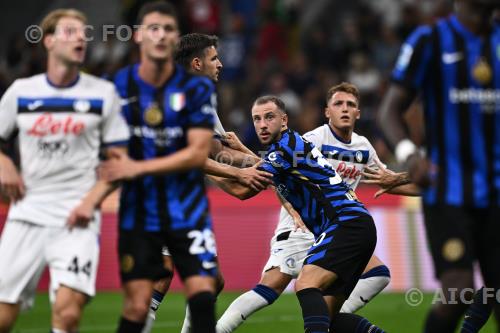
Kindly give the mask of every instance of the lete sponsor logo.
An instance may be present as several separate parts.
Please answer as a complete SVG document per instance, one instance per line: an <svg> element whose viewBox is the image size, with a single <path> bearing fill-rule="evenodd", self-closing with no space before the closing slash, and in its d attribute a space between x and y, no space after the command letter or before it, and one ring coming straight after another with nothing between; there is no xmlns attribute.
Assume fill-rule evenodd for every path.
<svg viewBox="0 0 500 333"><path fill-rule="evenodd" d="M33 126L28 130L27 134L33 136L42 137L47 135L64 134L68 134L79 135L84 131L85 127L84 122L74 120L72 116L65 117L56 119L53 115L49 113L45 113L38 117L33 124Z"/></svg>

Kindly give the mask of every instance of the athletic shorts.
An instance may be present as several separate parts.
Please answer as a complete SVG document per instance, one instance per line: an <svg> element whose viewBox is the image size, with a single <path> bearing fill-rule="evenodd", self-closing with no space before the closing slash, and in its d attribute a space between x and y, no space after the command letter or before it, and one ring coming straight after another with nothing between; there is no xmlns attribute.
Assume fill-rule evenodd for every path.
<svg viewBox="0 0 500 333"><path fill-rule="evenodd" d="M500 288L500 242L498 238L500 234L500 207L482 209L445 206L430 206L424 205L424 212L427 237L430 244L437 279L445 272L452 269L464 269L473 270L473 261L478 260L486 287Z"/></svg>
<svg viewBox="0 0 500 333"><path fill-rule="evenodd" d="M50 276L50 299L54 303L56 290L62 284L89 296L95 296L95 285L99 254L99 236L94 228L74 228L70 231L67 227L51 227L18 220L8 220L5 225L0 240L0 301L13 304L20 302L22 309L30 308L33 304L37 285L45 267L49 266Z"/></svg>
<svg viewBox="0 0 500 333"><path fill-rule="evenodd" d="M347 221L334 223L329 226L325 231L318 236L309 251L304 262L304 265L310 264L318 266L326 270L333 272L337 275L336 281L322 292L326 295L342 295L347 298L354 288L370 259L376 246L377 238L375 225L370 215L364 215Z"/></svg>
<svg viewBox="0 0 500 333"><path fill-rule="evenodd" d="M275 267L279 267L281 272L296 278L301 270L303 263L309 249L314 242L314 235L309 232L304 232L300 230L295 231L289 230L273 236L270 245L270 256L263 270L265 272Z"/></svg>
<svg viewBox="0 0 500 333"><path fill-rule="evenodd" d="M215 259L216 251L215 238L210 226L205 225L200 229L186 229L168 230L164 232L130 231L120 230L119 235L120 276L123 282L136 279L149 279L154 281L170 275L163 265L164 246L168 246L168 251L172 258L176 269L182 280L194 275L208 276L215 277L217 273L217 263Z"/></svg>

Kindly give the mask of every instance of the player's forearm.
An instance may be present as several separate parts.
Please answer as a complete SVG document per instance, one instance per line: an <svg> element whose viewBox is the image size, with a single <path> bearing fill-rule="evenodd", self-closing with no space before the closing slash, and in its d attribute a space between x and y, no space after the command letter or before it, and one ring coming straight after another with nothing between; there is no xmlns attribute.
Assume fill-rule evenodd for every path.
<svg viewBox="0 0 500 333"><path fill-rule="evenodd" d="M252 152L249 154L224 146L220 154L225 154L229 157L226 158L231 162L231 164L237 167L249 167L255 164L261 160L259 157Z"/></svg>
<svg viewBox="0 0 500 333"><path fill-rule="evenodd" d="M255 196L258 192L237 182L236 180L214 176L208 175L207 177L225 192L241 200L245 200Z"/></svg>
<svg viewBox="0 0 500 333"><path fill-rule="evenodd" d="M119 182L109 182L102 180L98 180L85 197L83 201L97 209L102 203L106 197L119 187Z"/></svg>
<svg viewBox="0 0 500 333"><path fill-rule="evenodd" d="M406 126L403 116L405 112L409 107L413 99L412 94L408 92L403 88L394 84L392 84L389 88L381 104L378 115L378 122L386 137L392 145L394 147L402 140L408 137Z"/></svg>
<svg viewBox="0 0 500 333"><path fill-rule="evenodd" d="M157 175L184 171L194 169L202 169L208 157L208 149L199 151L196 147L189 146L169 156L156 158L148 160L137 161L139 168L139 176L150 175Z"/></svg>
<svg viewBox="0 0 500 333"><path fill-rule="evenodd" d="M421 189L416 185L412 183L411 184L401 185L402 186L397 186L389 190L387 193L398 195L411 196L420 196L421 194Z"/></svg>
<svg viewBox="0 0 500 333"><path fill-rule="evenodd" d="M227 164L220 163L209 158L206 162L204 166L203 171L207 174L215 176L223 177L227 178L236 179L237 177L238 168L236 168Z"/></svg>

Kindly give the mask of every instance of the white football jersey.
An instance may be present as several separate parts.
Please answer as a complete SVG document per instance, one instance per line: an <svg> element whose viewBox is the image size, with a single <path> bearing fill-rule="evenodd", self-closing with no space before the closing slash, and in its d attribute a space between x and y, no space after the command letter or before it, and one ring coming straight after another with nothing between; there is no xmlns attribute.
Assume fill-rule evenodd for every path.
<svg viewBox="0 0 500 333"><path fill-rule="evenodd" d="M312 143L317 147L332 165L336 171L351 188L355 190L362 176L361 173L366 166L374 167L378 158L375 150L366 137L357 134L353 132L350 143L345 142L336 136L328 124L324 125L304 134L303 138ZM275 233L277 234L294 228L294 223L292 218L285 209L281 207L279 222Z"/></svg>
<svg viewBox="0 0 500 333"><path fill-rule="evenodd" d="M101 144L125 144L129 136L129 130L121 114L120 100L113 84L104 80L81 72L77 81L69 87L61 88L52 86L44 73L28 78L16 80L5 93L0 102L0 138L9 139L17 129L18 135L22 178L26 187L26 194L24 198L10 207L7 219L17 219L48 226L64 226L71 210L77 206L81 200L96 182L96 168L99 162L98 154Z"/></svg>

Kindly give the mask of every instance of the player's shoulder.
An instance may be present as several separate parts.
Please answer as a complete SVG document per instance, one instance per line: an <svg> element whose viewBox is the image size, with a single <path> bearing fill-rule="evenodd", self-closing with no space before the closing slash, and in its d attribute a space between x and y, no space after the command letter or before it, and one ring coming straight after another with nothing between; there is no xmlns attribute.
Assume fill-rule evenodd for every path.
<svg viewBox="0 0 500 333"><path fill-rule="evenodd" d="M115 87L113 83L105 79L101 78L98 77L91 74L85 73L81 72L83 73L80 73L80 78L81 82L79 82L81 88L96 89L94 90L99 91L103 93L107 93L115 91Z"/></svg>
<svg viewBox="0 0 500 333"><path fill-rule="evenodd" d="M214 90L215 86L212 80L206 76L202 75L192 74L188 72L183 68L181 66L177 66L177 70L180 72L177 74L179 77L178 82L178 86L183 88L186 90L190 90L194 88L205 88L208 90Z"/></svg>
<svg viewBox="0 0 500 333"><path fill-rule="evenodd" d="M318 127L312 130L307 132L303 135L304 137L305 138L309 140L311 139L315 139L315 138L319 139L323 138L328 131L329 131L328 124L324 124L324 125Z"/></svg>
<svg viewBox="0 0 500 333"><path fill-rule="evenodd" d="M359 133L353 132L351 138L351 145L355 146L358 148L356 149L361 149L368 150L373 148L373 147L369 139L362 135L357 134Z"/></svg>
<svg viewBox="0 0 500 333"><path fill-rule="evenodd" d="M48 84L48 81L45 74L41 73L42 74L37 74L29 77L23 78L19 78L15 80L14 81L8 89L12 92L24 92L28 91L34 87L39 87L41 83L42 84Z"/></svg>

